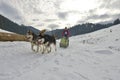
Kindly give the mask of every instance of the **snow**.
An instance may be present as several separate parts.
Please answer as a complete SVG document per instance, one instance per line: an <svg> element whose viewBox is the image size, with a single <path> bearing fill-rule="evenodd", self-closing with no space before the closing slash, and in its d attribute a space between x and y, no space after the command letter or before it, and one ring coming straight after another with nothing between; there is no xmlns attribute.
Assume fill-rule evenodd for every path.
<svg viewBox="0 0 120 80"><path fill-rule="evenodd" d="M14 32L7 31L2 29L1 29L0 28L0 32L12 33Z"/></svg>
<svg viewBox="0 0 120 80"><path fill-rule="evenodd" d="M58 51L47 54L36 53L32 51L30 46L31 46L29 42L0 42L0 80L120 80L120 35L120 25L117 25L112 27L104 29L84 35L74 36L70 38L70 45L69 47L65 49L59 47L59 41L61 40L57 40L57 50ZM112 32L109 31L112 30Z"/></svg>

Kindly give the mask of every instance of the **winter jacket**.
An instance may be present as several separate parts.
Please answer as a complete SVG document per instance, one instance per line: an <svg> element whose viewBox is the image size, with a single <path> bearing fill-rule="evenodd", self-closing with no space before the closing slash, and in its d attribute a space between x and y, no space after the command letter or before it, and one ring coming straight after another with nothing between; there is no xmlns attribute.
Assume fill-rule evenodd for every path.
<svg viewBox="0 0 120 80"><path fill-rule="evenodd" d="M69 37L70 33L69 34L69 30L65 30L62 32L62 36Z"/></svg>

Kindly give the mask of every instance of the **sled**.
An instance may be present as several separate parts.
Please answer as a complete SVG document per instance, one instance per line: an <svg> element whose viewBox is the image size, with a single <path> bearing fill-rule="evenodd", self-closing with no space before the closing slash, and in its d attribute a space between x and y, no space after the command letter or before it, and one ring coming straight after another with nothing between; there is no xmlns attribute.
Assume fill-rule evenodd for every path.
<svg viewBox="0 0 120 80"><path fill-rule="evenodd" d="M60 43L60 47L67 48L69 45L69 39L65 37L63 37L62 39L61 37Z"/></svg>

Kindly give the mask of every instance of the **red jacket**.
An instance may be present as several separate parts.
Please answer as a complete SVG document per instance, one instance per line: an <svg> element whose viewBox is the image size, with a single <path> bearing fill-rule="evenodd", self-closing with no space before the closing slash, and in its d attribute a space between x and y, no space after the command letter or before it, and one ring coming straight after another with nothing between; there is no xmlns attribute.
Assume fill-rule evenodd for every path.
<svg viewBox="0 0 120 80"><path fill-rule="evenodd" d="M66 37L70 36L70 34L69 30L65 30L62 32L62 36L68 36Z"/></svg>

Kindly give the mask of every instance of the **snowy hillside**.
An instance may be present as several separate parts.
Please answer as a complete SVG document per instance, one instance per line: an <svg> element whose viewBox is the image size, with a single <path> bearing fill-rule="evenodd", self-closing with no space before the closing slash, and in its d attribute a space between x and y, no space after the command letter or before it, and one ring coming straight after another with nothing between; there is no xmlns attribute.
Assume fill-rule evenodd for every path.
<svg viewBox="0 0 120 80"><path fill-rule="evenodd" d="M76 36L70 38L70 45L69 47L65 49L59 47L59 39L57 42L57 51L49 54L45 54L35 53L31 50L29 42L0 42L0 80L120 80L120 25L117 25L110 28L108 28L101 30L88 34ZM109 31L112 30L112 32Z"/></svg>
<svg viewBox="0 0 120 80"><path fill-rule="evenodd" d="M0 29L0 32L12 33L12 32L7 31L2 29Z"/></svg>

